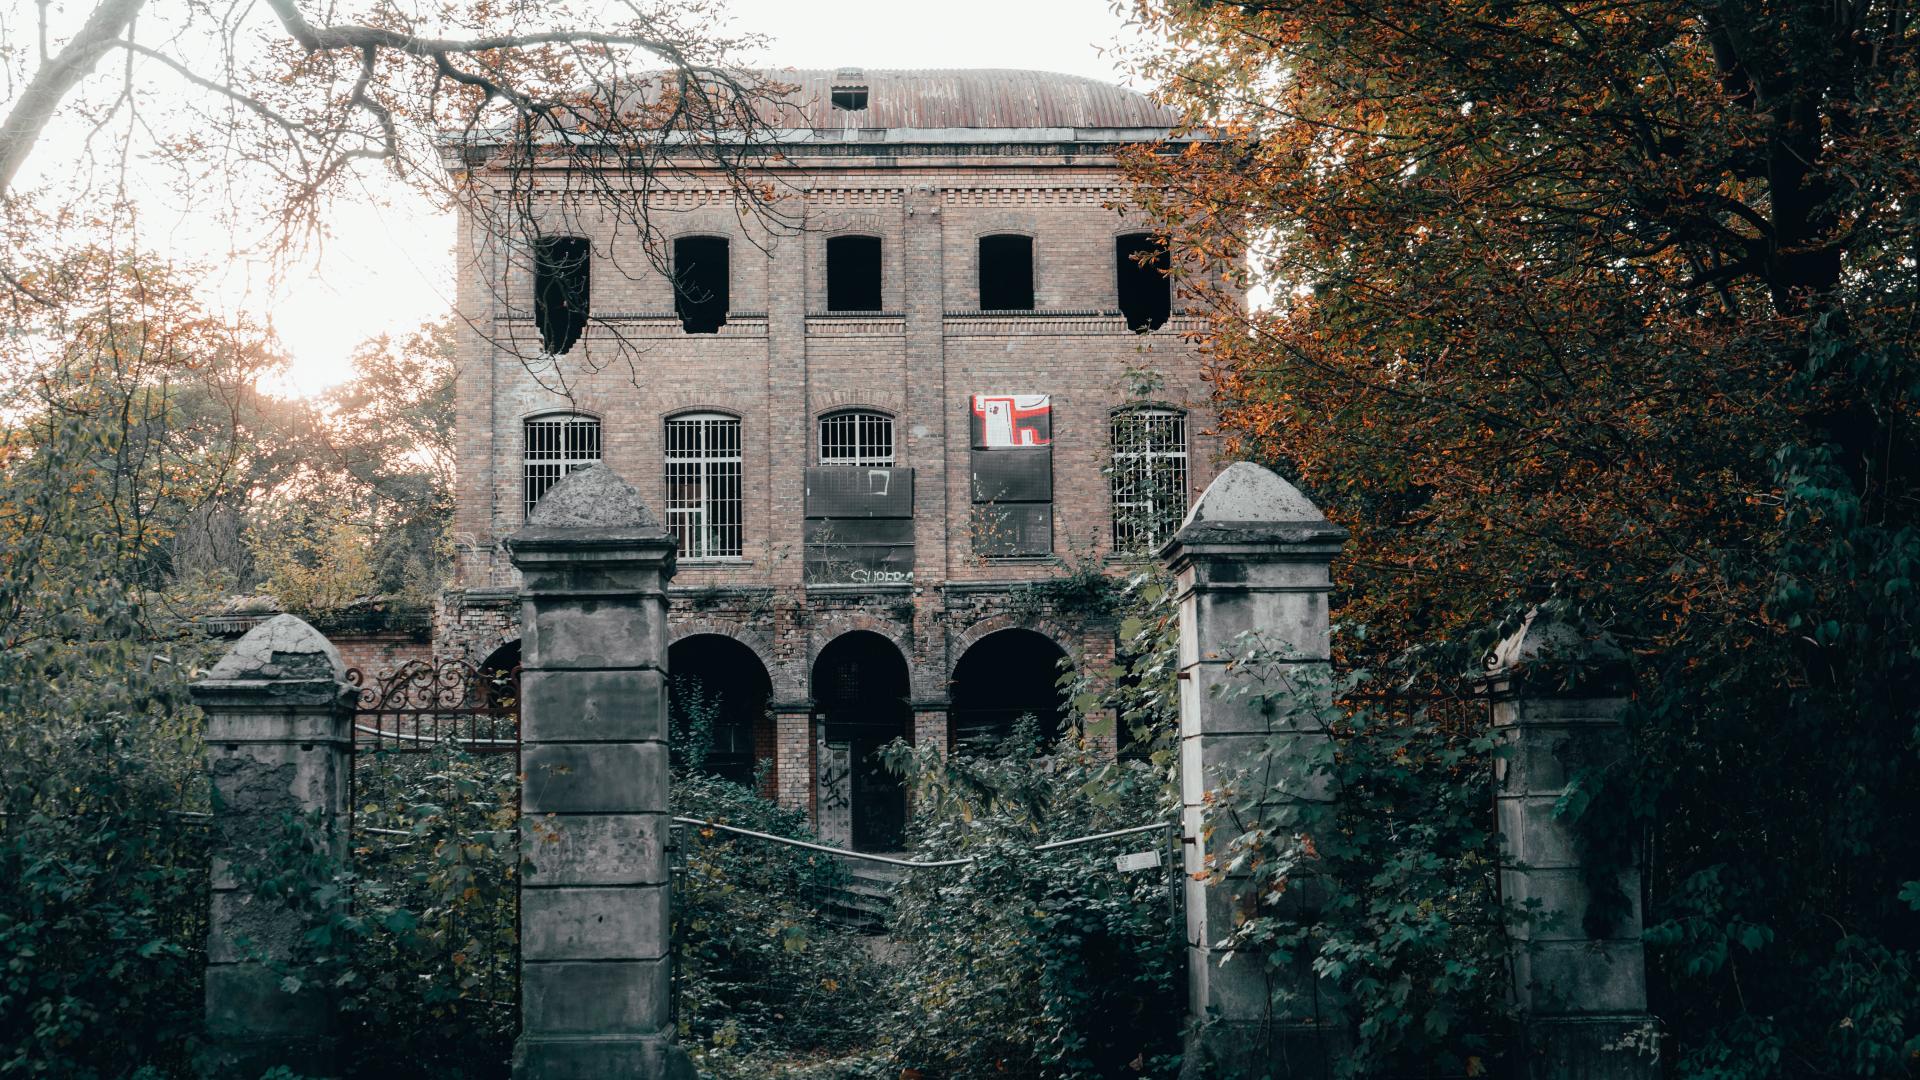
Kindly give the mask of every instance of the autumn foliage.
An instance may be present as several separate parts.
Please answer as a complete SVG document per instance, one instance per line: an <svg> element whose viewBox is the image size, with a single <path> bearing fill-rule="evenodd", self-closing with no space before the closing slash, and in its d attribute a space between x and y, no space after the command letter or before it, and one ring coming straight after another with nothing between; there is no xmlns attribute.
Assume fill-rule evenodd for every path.
<svg viewBox="0 0 1920 1080"><path fill-rule="evenodd" d="M1906 1075L1919 1066L1920 793L1920 452L1913 345L1920 308L1920 86L1912 8L1887 3L1494 3L1447 0L1141 0L1139 18L1165 40L1137 60L1211 140L1180 154L1139 152L1131 163L1197 283L1208 265L1240 274L1234 288L1189 287L1206 307L1224 426L1241 455L1272 462L1355 533L1337 570L1340 661L1381 685L1462 697L1487 647L1527 606L1546 603L1604 623L1635 655L1634 758L1587 780L1591 834L1646 837L1651 987L1676 1076Z"/></svg>

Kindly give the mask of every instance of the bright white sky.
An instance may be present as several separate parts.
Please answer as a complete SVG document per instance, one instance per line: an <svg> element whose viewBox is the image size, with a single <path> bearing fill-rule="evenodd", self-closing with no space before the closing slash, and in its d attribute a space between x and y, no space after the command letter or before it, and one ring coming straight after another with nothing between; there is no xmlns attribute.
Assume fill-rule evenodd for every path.
<svg viewBox="0 0 1920 1080"><path fill-rule="evenodd" d="M365 198L335 203L328 227L330 237L319 256L293 266L277 281L263 264L230 258L224 233L200 226L192 208L173 205L167 196L149 193L141 202L143 242L178 261L219 268L211 287L222 304L272 324L294 362L279 391L311 394L348 376L348 355L361 340L384 332L403 333L452 307L452 219L407 190L380 183L380 173L369 170ZM1129 30L1107 0L970 0L957 4L912 0L731 0L736 30L766 34L772 43L750 62L773 67L1004 67L1044 69L1124 82L1108 53ZM19 11L27 0L0 0Z"/></svg>

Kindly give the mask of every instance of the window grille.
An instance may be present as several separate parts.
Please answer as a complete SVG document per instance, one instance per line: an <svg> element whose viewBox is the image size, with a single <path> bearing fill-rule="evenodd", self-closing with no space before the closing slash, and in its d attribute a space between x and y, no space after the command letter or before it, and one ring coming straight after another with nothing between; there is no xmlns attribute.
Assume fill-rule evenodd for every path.
<svg viewBox="0 0 1920 1080"><path fill-rule="evenodd" d="M836 465L890 467L895 463L893 417L877 412L856 410L836 413L820 418L820 465Z"/></svg>
<svg viewBox="0 0 1920 1080"><path fill-rule="evenodd" d="M539 499L560 480L571 473L597 463L601 458L601 430L599 421L589 417L563 415L528 419L524 426L525 449L524 470L525 512L530 516Z"/></svg>
<svg viewBox="0 0 1920 1080"><path fill-rule="evenodd" d="M1185 415L1174 410L1141 408L1115 414L1111 421L1112 461L1110 472L1113 544L1117 552L1141 554L1155 550L1175 532L1186 511L1188 460Z"/></svg>
<svg viewBox="0 0 1920 1080"><path fill-rule="evenodd" d="M741 556L743 539L741 424L738 418L717 414L697 414L667 419L665 430L666 512L668 528L677 541L682 559L705 559Z"/></svg>

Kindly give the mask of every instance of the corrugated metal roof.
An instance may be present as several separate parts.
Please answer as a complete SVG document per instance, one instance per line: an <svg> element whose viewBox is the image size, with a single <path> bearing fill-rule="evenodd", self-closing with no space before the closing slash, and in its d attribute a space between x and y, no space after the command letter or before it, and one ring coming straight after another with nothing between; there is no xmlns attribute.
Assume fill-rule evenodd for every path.
<svg viewBox="0 0 1920 1080"><path fill-rule="evenodd" d="M1051 72L1015 69L810 69L767 72L769 78L798 87L790 96L795 115L774 121L781 126L824 128L846 127L931 129L1116 128L1169 128L1177 125L1178 115L1139 93L1091 78ZM866 86L868 107L860 112L834 109L830 93L835 86Z"/></svg>

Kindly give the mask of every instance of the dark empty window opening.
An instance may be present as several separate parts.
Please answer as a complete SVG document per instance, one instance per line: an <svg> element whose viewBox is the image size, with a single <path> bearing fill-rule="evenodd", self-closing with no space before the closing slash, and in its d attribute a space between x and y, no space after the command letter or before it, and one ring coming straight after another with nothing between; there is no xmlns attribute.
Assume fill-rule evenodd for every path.
<svg viewBox="0 0 1920 1080"><path fill-rule="evenodd" d="M828 288L827 307L829 311L878 311L882 309L881 278L881 241L879 237L865 236L838 236L827 239L826 253Z"/></svg>
<svg viewBox="0 0 1920 1080"><path fill-rule="evenodd" d="M868 106L868 87L856 85L836 86L831 89L831 104L834 109L844 111L864 111Z"/></svg>
<svg viewBox="0 0 1920 1080"><path fill-rule="evenodd" d="M678 238L674 244L674 279L676 294L676 310L687 333L716 333L725 322L729 309L729 250L727 238L694 236Z"/></svg>
<svg viewBox="0 0 1920 1080"><path fill-rule="evenodd" d="M1170 262L1166 247L1149 233L1120 235L1116 240L1116 272L1118 304L1130 330L1138 331L1159 329L1171 314L1171 294L1168 273Z"/></svg>
<svg viewBox="0 0 1920 1080"><path fill-rule="evenodd" d="M1034 310L1033 238L1023 235L1005 234L980 237L979 245L979 284L980 306L982 310Z"/></svg>
<svg viewBox="0 0 1920 1080"><path fill-rule="evenodd" d="M552 236L538 238L534 245L534 318L545 352L556 355L565 353L578 341L586 325L589 308L591 252L589 241L583 237Z"/></svg>

